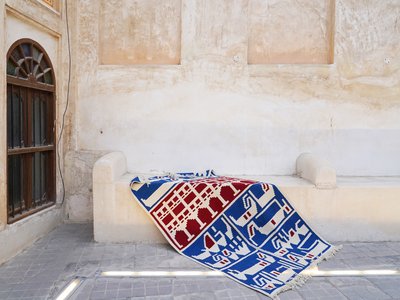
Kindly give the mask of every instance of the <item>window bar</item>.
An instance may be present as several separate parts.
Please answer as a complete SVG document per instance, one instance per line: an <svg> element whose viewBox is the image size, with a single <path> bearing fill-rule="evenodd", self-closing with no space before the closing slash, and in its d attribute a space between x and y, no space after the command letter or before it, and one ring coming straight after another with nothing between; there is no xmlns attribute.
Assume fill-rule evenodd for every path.
<svg viewBox="0 0 400 300"><path fill-rule="evenodd" d="M42 92L38 92L37 95L38 110L38 114L39 118L38 123L39 130L38 131L38 137L39 141L38 141L40 145L43 145L42 140L42 110L42 101L41 96Z"/></svg>
<svg viewBox="0 0 400 300"><path fill-rule="evenodd" d="M12 111L13 119L12 123L13 137L13 149L19 146L20 137L17 135L20 131L18 124L20 124L20 117L18 114L20 111L19 103L20 105L19 95L20 91L19 87L14 86L12 93ZM12 200L15 207L19 202L19 207L21 207L21 199L18 199L19 190L18 177L20 170L18 167L18 156L14 156L16 157L12 159L12 193L13 195ZM17 210L14 206L14 216Z"/></svg>
<svg viewBox="0 0 400 300"><path fill-rule="evenodd" d="M50 161L51 157L51 153L49 152L47 152L45 158L45 176L44 180L45 188L45 195L44 202L47 203L51 202L51 198L50 200L51 194L52 185L51 180L51 165Z"/></svg>
<svg viewBox="0 0 400 300"><path fill-rule="evenodd" d="M32 170L31 174L32 178L32 188L31 186L32 192L32 196L30 204L30 208L32 208L35 206L37 191L37 179L36 175L37 171L36 172L37 165L36 160L37 162L37 153L35 152L33 153L32 154Z"/></svg>
<svg viewBox="0 0 400 300"><path fill-rule="evenodd" d="M44 121L45 115L43 111L44 109L44 94L43 92L39 92L39 101L40 107L39 105L40 119L40 141L41 145L45 145L44 139L45 137L44 133L45 127ZM40 163L41 161L40 169L41 167L40 174L40 192L39 205L42 205L44 201L45 185L44 187L45 171L45 160L46 154L44 153L40 153Z"/></svg>
<svg viewBox="0 0 400 300"><path fill-rule="evenodd" d="M40 153L41 163L41 187L39 203L41 206L45 201L45 159L47 155L47 153Z"/></svg>
<svg viewBox="0 0 400 300"><path fill-rule="evenodd" d="M35 168L36 176L36 193L34 201L35 202L39 201L40 197L41 197L40 193L41 193L40 189L41 185L41 160L40 153L36 152L35 154L36 158L36 170Z"/></svg>
<svg viewBox="0 0 400 300"><path fill-rule="evenodd" d="M16 142L18 139L17 133L17 129L18 115L17 117L16 112L18 109L16 95L17 95L18 89L17 87L14 87L12 93L12 108L11 106L12 112L11 110L12 115L12 119L11 124L13 133L12 134L12 139L13 137L12 144L12 148L16 148L17 146L17 142Z"/></svg>
<svg viewBox="0 0 400 300"><path fill-rule="evenodd" d="M38 153L39 161L39 184L38 201L39 205L42 203L43 199L43 153Z"/></svg>
<svg viewBox="0 0 400 300"><path fill-rule="evenodd" d="M25 147L31 147L30 128L30 123L29 123L31 119L30 112L30 105L28 97L28 93L29 95L27 88L24 88L24 99L25 117L25 124L24 128L25 132L24 133L25 143Z"/></svg>
<svg viewBox="0 0 400 300"><path fill-rule="evenodd" d="M8 205L11 206L11 214L13 217L15 212L14 193L14 185L13 158L9 156L8 161L8 187L9 185L8 192ZM14 117L13 110L14 103L13 102L13 87L11 84L9 87L10 91L9 95L8 118L9 118L7 124L10 127L8 139L9 148L13 148L14 135L13 128Z"/></svg>
<svg viewBox="0 0 400 300"><path fill-rule="evenodd" d="M43 144L42 129L43 131L42 124L43 120L41 119L43 118L42 111L43 107L42 102L42 92L38 92L38 96L37 99L39 107L38 109L39 117L39 141L40 145L44 145Z"/></svg>
<svg viewBox="0 0 400 300"><path fill-rule="evenodd" d="M19 162L19 157L16 157L14 160L14 171L15 169L14 176L14 188L13 186L14 192L13 191L14 197L14 201L19 201L19 210L21 211L23 206L21 197L19 197L21 189L20 179L21 171L21 166Z"/></svg>
<svg viewBox="0 0 400 300"><path fill-rule="evenodd" d="M35 128L34 133L35 146L40 146L40 109L39 92L35 92L34 97L34 117L35 115L34 124Z"/></svg>
<svg viewBox="0 0 400 300"><path fill-rule="evenodd" d="M35 146L36 146L35 129L36 125L35 120L36 119L35 112L36 103L35 102L35 92L32 91L31 93L32 97L31 101L32 105L32 111L31 109L32 118L32 145Z"/></svg>
<svg viewBox="0 0 400 300"><path fill-rule="evenodd" d="M39 206L42 198L42 153L37 153L38 157L38 167L38 193L36 201L38 201L37 202Z"/></svg>
<svg viewBox="0 0 400 300"><path fill-rule="evenodd" d="M32 153L32 197L31 206L33 207L35 204L37 200L37 166L37 152ZM32 91L32 100L31 98L32 104L32 111L33 119L32 126L33 144L35 147L38 145L37 141L37 137L36 133L37 129L37 100L36 102L37 96L37 91Z"/></svg>
<svg viewBox="0 0 400 300"><path fill-rule="evenodd" d="M27 207L31 206L33 194L32 185L33 181L32 174L32 166L34 157L32 153L28 153L25 157L26 157L26 165L25 169L27 174L26 179L26 187L25 191L26 193L26 199ZM27 138L28 138L27 142L30 147L34 146L33 137L33 123L33 101L32 103L33 92L31 89L27 89L27 98L26 96L27 102L27 113L28 111L27 118Z"/></svg>
<svg viewBox="0 0 400 300"><path fill-rule="evenodd" d="M11 207L10 215L13 217L14 217L15 211L15 206L13 196L14 198L13 191L13 186L14 188L13 179L13 173L12 158L11 156L8 160L8 183L8 198L9 204L8 202L9 208Z"/></svg>
<svg viewBox="0 0 400 300"><path fill-rule="evenodd" d="M40 205L42 196L42 175L43 177L42 170L42 153L38 152L40 153L37 153L38 159L38 167L37 165L38 171L38 185L37 189L38 189L37 197L36 201L37 205Z"/></svg>
<svg viewBox="0 0 400 300"><path fill-rule="evenodd" d="M11 144L12 139L11 120L12 113L11 115L11 106L12 100L11 102L12 96L12 87L10 84L7 89L7 141L8 149L12 147L12 142Z"/></svg>
<svg viewBox="0 0 400 300"><path fill-rule="evenodd" d="M18 158L16 157L14 161L14 183L15 184L13 188L14 190L14 201L18 201L19 205L19 208L17 205L17 210L19 209L20 213L22 209L22 200L19 196L18 198L19 190L19 180L20 170L18 164Z"/></svg>
<svg viewBox="0 0 400 300"><path fill-rule="evenodd" d="M42 116L41 133L41 139L42 145L46 145L47 143L47 135L46 131L47 125L47 103L46 98L47 98L45 93L43 93L41 97L41 112Z"/></svg>
<svg viewBox="0 0 400 300"><path fill-rule="evenodd" d="M30 67L31 73L34 73L34 67L33 54L33 45L31 42L29 45L30 55L31 59L30 60ZM36 74L32 74L34 75Z"/></svg>
<svg viewBox="0 0 400 300"><path fill-rule="evenodd" d="M23 174L22 169L22 161L23 157L19 154L16 159L17 160L18 168L17 176L18 187L17 192L18 190L17 196L19 200L20 206L20 213L22 213L23 209L25 206L25 202L22 195L23 194L22 185L22 178ZM18 138L19 146L19 147L23 147L22 142L21 144L22 134L22 116L23 110L22 103L23 105L22 98L22 87L18 87L18 128L19 140Z"/></svg>
<svg viewBox="0 0 400 300"><path fill-rule="evenodd" d="M12 173L13 178L12 181L12 192L13 196L12 200L14 204L14 206L16 206L17 195L16 184L16 174L15 174L17 170L16 169L16 162L14 158L12 161L13 162L12 164L13 168ZM14 216L16 212L16 208L19 208L17 207L14 208Z"/></svg>
<svg viewBox="0 0 400 300"><path fill-rule="evenodd" d="M32 206L34 206L40 196L40 160L39 153L35 152L33 155L33 166L32 170L33 184L33 191ZM40 124L40 120L39 107L40 103L38 102L39 92L35 91L33 94L33 114L34 118L33 122L34 130L34 142L35 146L40 145L39 141L40 137Z"/></svg>
<svg viewBox="0 0 400 300"><path fill-rule="evenodd" d="M22 214L22 211L25 207L25 202L22 195L23 193L23 177L24 173L23 170L23 166L22 159L23 159L21 155L19 155L18 158L17 163L18 161L18 175L17 179L18 183L18 190L17 188L18 194L18 199L20 199L20 208Z"/></svg>
<svg viewBox="0 0 400 300"><path fill-rule="evenodd" d="M23 105L21 89L23 88L19 87L18 90L18 109L18 130L19 140L18 138L19 147L23 147L23 144L22 139L23 141L22 132L23 128L22 127L22 121L23 121L22 117L23 109L22 105Z"/></svg>
<svg viewBox="0 0 400 300"><path fill-rule="evenodd" d="M13 106L14 108L13 97L13 93L14 93L13 89L14 89L12 85L10 86L11 92L11 99L10 104L11 104L9 108L10 114L10 124L9 124L11 128L11 136L9 137L10 141L11 148L14 148L14 133L13 129L14 121L14 111Z"/></svg>
<svg viewBox="0 0 400 300"><path fill-rule="evenodd" d="M14 114L15 114L14 118L14 122L13 126L15 131L14 136L15 140L14 143L14 147L20 147L20 135L19 137L20 130L19 126L20 122L20 118L19 114L20 110L20 87L17 87L15 90L14 98L15 106Z"/></svg>
<svg viewBox="0 0 400 300"><path fill-rule="evenodd" d="M39 128L38 132L39 140L40 145L43 145L42 138L42 117L43 119L42 110L42 92L38 92L37 97L38 105L39 123L38 121ZM42 153L38 153L39 166L39 175L38 200L37 198L38 203L41 203L43 195L42 185L43 167L43 162Z"/></svg>
<svg viewBox="0 0 400 300"><path fill-rule="evenodd" d="M27 138L27 124L26 119L27 121L26 114L27 116L26 97L26 88L20 87L21 91L21 108L22 106L21 113L22 118L21 127L21 147L25 147L28 145L26 144Z"/></svg>
<svg viewBox="0 0 400 300"><path fill-rule="evenodd" d="M15 109L14 96L15 92L15 88L14 85L11 94L11 124L10 122L12 133L11 137L12 137L11 143L11 147L14 148L15 148L15 125L14 127L15 119L15 115L14 113Z"/></svg>
<svg viewBox="0 0 400 300"><path fill-rule="evenodd" d="M36 169L37 167L36 173L37 171L37 181L36 183L37 185L36 190L37 188L37 193L36 198L34 202L36 203L40 202L41 196L41 178L42 174L41 165L41 153L37 152L36 154L37 158L37 162Z"/></svg>
<svg viewBox="0 0 400 300"><path fill-rule="evenodd" d="M41 156L39 152L36 152L35 155L36 164L35 167L36 183L35 187L36 191L35 197L33 203L40 201L41 195Z"/></svg>
<svg viewBox="0 0 400 300"><path fill-rule="evenodd" d="M35 153L36 157L36 170L35 168L36 176L36 193L35 198L33 202L36 205L37 202L40 201L41 195L41 154L38 152Z"/></svg>
<svg viewBox="0 0 400 300"><path fill-rule="evenodd" d="M47 92L46 96L45 101L46 99L46 111L48 128L47 133L47 143L49 143L49 144L53 142L53 139L55 127L55 121L52 122L53 118L53 102L51 101L51 97Z"/></svg>
<svg viewBox="0 0 400 300"><path fill-rule="evenodd" d="M16 181L16 171L17 173L16 164L16 158L13 158L12 161L12 200L14 204L14 216L18 209L18 205L17 200L18 202L17 196Z"/></svg>

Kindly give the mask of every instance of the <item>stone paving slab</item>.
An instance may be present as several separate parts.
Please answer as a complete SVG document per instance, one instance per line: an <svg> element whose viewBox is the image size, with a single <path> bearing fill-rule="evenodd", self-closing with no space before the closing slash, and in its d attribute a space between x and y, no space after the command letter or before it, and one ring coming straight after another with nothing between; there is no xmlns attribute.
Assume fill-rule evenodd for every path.
<svg viewBox="0 0 400 300"><path fill-rule="evenodd" d="M24 299L43 300L54 299L66 285L78 276L84 280L71 298L76 300L95 299L176 299L180 300L193 299L270 299L225 277L134 278L122 278L100 277L100 271L141 270L209 270L178 254L168 244L112 244L94 243L93 238L93 229L91 224L63 224L46 236L36 242L26 250L0 267L0 299ZM312 277L303 287L279 295L280 300L315 299L369 299L373 300L394 299L400 300L400 276L372 276L368 277ZM355 269L400 269L400 242L385 242L383 243L344 243L343 248L334 258L320 264L320 270Z"/></svg>

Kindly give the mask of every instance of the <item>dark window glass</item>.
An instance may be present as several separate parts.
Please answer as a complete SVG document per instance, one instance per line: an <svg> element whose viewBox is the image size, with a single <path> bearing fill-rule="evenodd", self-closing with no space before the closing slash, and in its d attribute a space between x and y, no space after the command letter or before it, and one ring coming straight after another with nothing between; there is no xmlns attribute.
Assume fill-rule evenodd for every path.
<svg viewBox="0 0 400 300"><path fill-rule="evenodd" d="M40 54L40 50L38 50L34 45L33 47L33 51L32 56L34 60L38 61Z"/></svg>
<svg viewBox="0 0 400 300"><path fill-rule="evenodd" d="M14 62L10 59L9 59L7 63L7 74L15 76L16 74L16 66Z"/></svg>
<svg viewBox="0 0 400 300"><path fill-rule="evenodd" d="M30 44L25 43L21 45L25 57L30 56L31 56L31 51Z"/></svg>
<svg viewBox="0 0 400 300"><path fill-rule="evenodd" d="M45 60L41 60L40 65L41 69L42 67L43 73L48 67L46 63Z"/></svg>
<svg viewBox="0 0 400 300"><path fill-rule="evenodd" d="M10 124L12 129L11 138L11 143L13 148L17 147L21 147L22 129L22 100L20 96L20 88L14 86L12 89L12 93L11 98L12 96L10 109L11 111L11 117Z"/></svg>
<svg viewBox="0 0 400 300"><path fill-rule="evenodd" d="M20 212L25 209L25 204L23 200L23 195L22 191L23 185L23 162L22 155L14 155L9 157L8 162L8 190L9 196L8 207L9 211L13 215Z"/></svg>
<svg viewBox="0 0 400 300"><path fill-rule="evenodd" d="M48 153L38 152L34 154L33 162L32 175L33 180L32 189L33 201L36 206L46 201L47 197L46 188L46 182L48 175L48 168L46 168L48 165Z"/></svg>
<svg viewBox="0 0 400 300"><path fill-rule="evenodd" d="M15 61L16 62L19 64L21 63L19 61L21 60L22 56L20 53L20 51L17 47L12 53L11 55Z"/></svg>
<svg viewBox="0 0 400 300"><path fill-rule="evenodd" d="M48 68L46 73L45 71L44 78L44 82L47 84L52 84L52 80L51 75L49 71L50 71Z"/></svg>

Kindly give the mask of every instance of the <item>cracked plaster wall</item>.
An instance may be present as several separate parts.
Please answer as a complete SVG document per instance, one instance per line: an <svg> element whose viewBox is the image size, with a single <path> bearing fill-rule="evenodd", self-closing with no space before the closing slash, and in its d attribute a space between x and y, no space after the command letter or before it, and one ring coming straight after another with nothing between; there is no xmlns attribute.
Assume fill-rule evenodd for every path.
<svg viewBox="0 0 400 300"><path fill-rule="evenodd" d="M277 1L239 0L230 1L194 0L170 1L173 8L158 5L154 0L144 8L142 0L129 2L138 4L139 12L126 11L126 1L86 1L77 6L75 30L76 101L74 105L75 126L72 135L72 150L85 151L84 164L76 160L78 173L71 171L68 176L80 175L88 184L89 169L97 156L104 151L122 150L128 157L128 169L133 172L179 171L213 168L220 174L253 174L286 175L295 173L295 160L301 152L313 152L331 161L341 176L400 176L400 56L400 2L396 0ZM85 187L70 196L69 201L90 211L90 190ZM166 34L159 31L169 19L155 16L168 16L181 28L171 27ZM154 23L142 24L137 15L153 16ZM104 52L116 47L118 51L104 59ZM111 35L117 43L112 45L104 39ZM126 15L128 22L121 23L120 15ZM156 52L157 45L169 45ZM112 9L103 9L106 2ZM84 213L81 218L85 218L91 213Z"/></svg>
<svg viewBox="0 0 400 300"><path fill-rule="evenodd" d="M92 175L93 166L97 159L107 152L77 151L71 151L67 153L65 160L65 170L66 168L65 178L66 199L67 199L65 208L66 214L66 219L73 222L87 222L93 220L93 193L92 188L93 184Z"/></svg>
<svg viewBox="0 0 400 300"><path fill-rule="evenodd" d="M0 231L0 239L2 243L2 248L0 252L0 263L5 261L29 245L38 238L55 228L63 219L62 210L56 205L11 224L7 224L7 171L6 167L7 159L7 133L6 95L6 55L9 48L16 40L23 38L31 38L43 46L52 61L56 78L56 105L57 109L56 120L56 135L59 136L63 109L66 103L65 95L67 83L65 74L68 67L66 40L64 38L65 15L62 8L60 12L50 8L38 0L6 0L0 2L0 38L2 42L0 48L0 69L4 70L0 75L0 90L4 101L0 101ZM71 116L67 114L64 134L60 144L61 167L64 172L63 157L71 136ZM61 203L61 180L57 171L57 202Z"/></svg>
<svg viewBox="0 0 400 300"><path fill-rule="evenodd" d="M64 31L64 15L49 8L41 2L36 0L22 1L24 0L7 0L0 5L1 9L1 25L0 29L1 37L4 42L0 53L5 57L10 46L19 39L24 38L30 38L36 41L43 46L53 64L56 80L56 104L57 108L56 121L56 135L59 136L61 126L62 112L65 105L66 78L64 74L67 66L66 51L61 51L66 48L66 41L62 38ZM3 145L0 149L0 182L3 186L0 190L0 206L4 205L4 210L1 206L1 221L6 222L6 188L3 189L6 183L7 173L6 168L7 146L6 123L7 119L6 114L6 101L2 101L2 105L0 105L1 121L0 141ZM69 115L66 115L66 122L65 133L60 144L61 164L63 166L63 156L69 136L71 120ZM60 178L57 175L57 201L61 201ZM1 85L0 89L4 95L3 99L6 99L6 86ZM0 65L5 71L5 65L1 64ZM0 82L6 83L6 78Z"/></svg>

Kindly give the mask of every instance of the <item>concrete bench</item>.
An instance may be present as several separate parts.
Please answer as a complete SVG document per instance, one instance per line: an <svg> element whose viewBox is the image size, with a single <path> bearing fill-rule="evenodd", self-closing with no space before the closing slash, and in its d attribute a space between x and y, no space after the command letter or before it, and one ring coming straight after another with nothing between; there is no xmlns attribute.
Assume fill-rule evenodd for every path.
<svg viewBox="0 0 400 300"><path fill-rule="evenodd" d="M240 177L272 183L278 186L292 204L314 230L330 241L400 241L400 177L336 177L335 171L328 162L310 154L301 154L296 163L298 176L240 176ZM94 164L93 177L94 239L98 242L166 242L150 218L138 204L131 193L129 185L132 178L139 175L146 176L146 174L132 174L127 172L126 159L122 152L113 152L102 157Z"/></svg>

